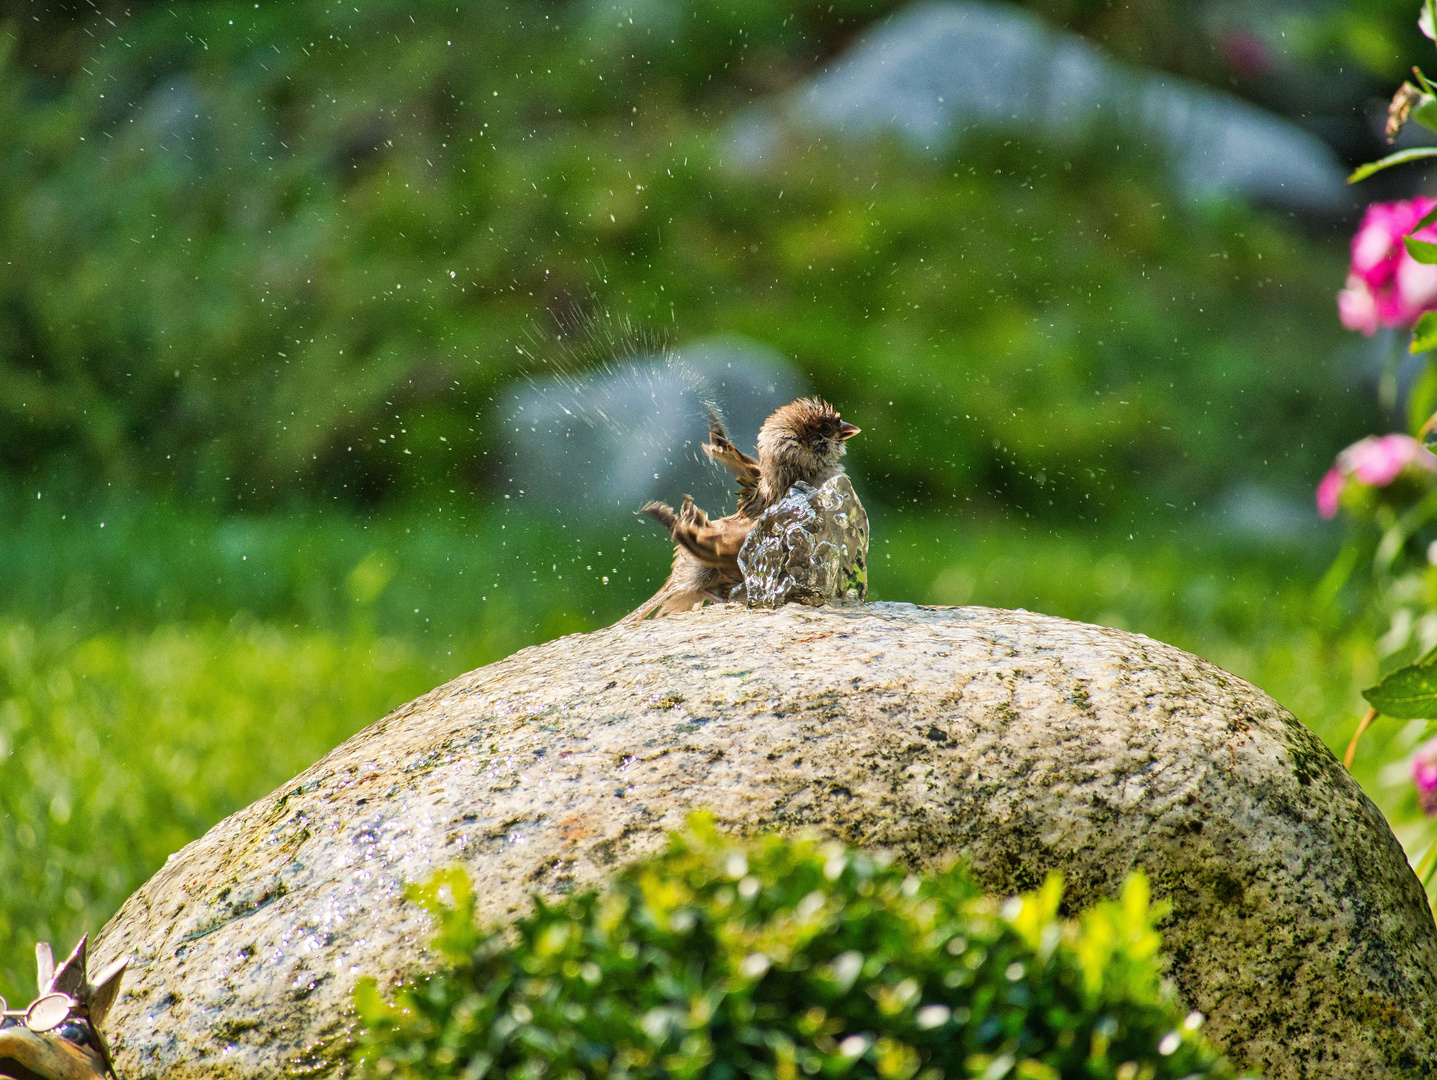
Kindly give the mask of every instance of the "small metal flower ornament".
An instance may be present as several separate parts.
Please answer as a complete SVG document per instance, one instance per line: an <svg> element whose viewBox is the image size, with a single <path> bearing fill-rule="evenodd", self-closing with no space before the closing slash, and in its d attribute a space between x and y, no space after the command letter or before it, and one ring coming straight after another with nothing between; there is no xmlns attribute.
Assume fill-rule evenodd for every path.
<svg viewBox="0 0 1437 1080"><path fill-rule="evenodd" d="M92 984L86 973L87 936L82 938L69 957L57 969L50 945L42 942L36 945L38 997L25 1008L12 1010L0 997L0 1080L117 1080L108 1046L99 1028L115 1000L128 958L110 964Z"/></svg>

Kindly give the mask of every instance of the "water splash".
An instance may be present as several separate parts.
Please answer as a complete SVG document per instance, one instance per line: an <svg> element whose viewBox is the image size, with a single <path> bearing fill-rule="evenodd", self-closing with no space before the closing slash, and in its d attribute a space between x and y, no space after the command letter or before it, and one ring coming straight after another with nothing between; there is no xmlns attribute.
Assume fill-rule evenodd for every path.
<svg viewBox="0 0 1437 1080"><path fill-rule="evenodd" d="M735 590L734 600L743 599L749 606L775 608L791 601L816 606L847 597L866 600L869 533L868 517L846 475L839 475L817 488L803 482L796 483L786 496L762 515L744 543L738 558L745 582Z"/></svg>
<svg viewBox="0 0 1437 1080"><path fill-rule="evenodd" d="M503 490L514 498L560 510L581 509L598 514L629 513L650 497L673 503L688 492L714 514L732 500L727 477L705 460L699 449L707 434L707 409L720 404L736 441L750 445L758 426L773 408L803 393L803 383L785 358L759 344L736 338L719 338L647 353L622 342L612 343L617 352L581 370L570 366L590 353L537 367L513 391L501 414L505 449Z"/></svg>

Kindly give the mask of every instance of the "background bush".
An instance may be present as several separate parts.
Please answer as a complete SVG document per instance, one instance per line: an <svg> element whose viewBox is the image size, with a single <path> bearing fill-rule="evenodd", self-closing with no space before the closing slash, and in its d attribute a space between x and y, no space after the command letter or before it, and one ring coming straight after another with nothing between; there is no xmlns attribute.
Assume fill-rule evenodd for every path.
<svg viewBox="0 0 1437 1080"><path fill-rule="evenodd" d="M199 4L125 19L123 29L15 20L21 50L49 44L40 73L30 53L0 60L0 468L21 476L78 475L232 505L275 506L323 496L353 505L485 491L494 475L496 392L531 364L515 347L583 311L612 310L682 342L718 331L745 334L782 350L872 435L854 469L939 504L973 498L1047 518L1094 520L1194 505L1244 477L1298 486L1325 467L1333 441L1310 432L1358 427L1362 402L1334 390L1333 351L1343 332L1329 313L1341 256L1270 219L1234 208L1192 212L1169 193L1164 164L1097 135L1092 145L1047 146L979 135L953 154L924 161L895 145L846 145L798 135L770 167L740 166L729 122L745 102L793 83L889 5L671 4L634 23L600 5L519 3L478 17L451 4L378 1L346 12L312 0L292 5Z"/></svg>
<svg viewBox="0 0 1437 1080"><path fill-rule="evenodd" d="M448 871L413 892L441 922L436 949L451 967L384 1001L371 978L355 991L363 1028L357 1057L367 1075L404 1077L751 1077L844 1076L939 1080L943 1077L1228 1077L1233 1074L1197 1032L1203 1018L1182 1008L1161 977L1146 880L1137 873L1126 882L1121 900L1100 903L1075 921L1057 918L1062 882L1052 876L1040 891L1002 903L982 895L958 868L925 879L840 845L766 838L744 843L723 839L699 819L659 857L620 872L605 892L574 895L518 921L513 941L475 925L473 897L462 871Z"/></svg>

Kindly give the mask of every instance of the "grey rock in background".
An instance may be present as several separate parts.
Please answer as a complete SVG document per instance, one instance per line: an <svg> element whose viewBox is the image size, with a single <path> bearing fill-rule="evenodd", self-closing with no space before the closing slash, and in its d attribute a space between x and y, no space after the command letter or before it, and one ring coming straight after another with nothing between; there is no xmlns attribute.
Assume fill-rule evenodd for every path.
<svg viewBox="0 0 1437 1080"><path fill-rule="evenodd" d="M759 163L781 144L785 122L860 137L893 130L918 150L933 152L957 145L968 130L1027 131L1069 140L1100 130L1150 143L1169 156L1178 188L1190 199L1233 196L1292 207L1327 210L1347 204L1343 170L1333 151L1316 136L1259 107L1188 81L1127 68L1076 35L1051 30L1031 14L1006 4L941 1L910 6L887 22L871 29L824 73L784 101L750 111L735 124L732 147L739 160Z"/></svg>
<svg viewBox="0 0 1437 1080"><path fill-rule="evenodd" d="M732 500L732 478L705 459L699 448L707 438L706 400L718 404L735 443L751 451L759 426L775 408L804 394L807 384L791 363L771 348L739 337L720 337L689 344L668 355L621 362L606 370L528 382L516 388L501 409L505 445L506 493L545 508L634 511L650 498L676 504L684 492L717 517Z"/></svg>
<svg viewBox="0 0 1437 1080"><path fill-rule="evenodd" d="M840 474L817 488L800 480L782 499L759 517L739 552L738 561L745 580L734 593L750 606L776 608L793 601L815 606L849 597L862 601L866 599L869 538L869 519L847 476Z"/></svg>
<svg viewBox="0 0 1437 1080"><path fill-rule="evenodd" d="M1246 482L1231 487L1220 496L1216 509L1216 524L1225 531L1246 540L1281 546L1307 546L1330 543L1334 528L1319 518L1313 498L1297 499L1278 489L1257 483Z"/></svg>
<svg viewBox="0 0 1437 1080"><path fill-rule="evenodd" d="M1051 870L1064 873L1072 910L1115 894L1126 874L1141 867L1173 909L1163 928L1173 979L1238 1062L1272 1080L1430 1075L1437 1069L1437 935L1424 893L1381 814L1318 738L1264 693L1196 657L1139 635L1023 612L885 604L768 611L729 604L553 641L456 679L376 722L274 793L224 821L178 853L120 909L92 949L98 965L125 954L135 958L111 1017L119 1074L130 1080L320 1074L342 1061L354 981L372 974L387 988L437 962L425 947L433 928L403 889L456 862L474 878L486 920L512 920L530 897L596 885L619 864L655 852L691 810L705 808L733 831L811 829L866 848L886 847L919 869L965 855L982 885L999 894L1035 888Z"/></svg>

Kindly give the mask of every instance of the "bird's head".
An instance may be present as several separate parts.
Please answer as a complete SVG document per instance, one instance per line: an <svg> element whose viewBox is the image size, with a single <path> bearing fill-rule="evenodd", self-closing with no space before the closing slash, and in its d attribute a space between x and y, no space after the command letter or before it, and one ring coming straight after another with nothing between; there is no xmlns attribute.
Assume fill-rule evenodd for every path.
<svg viewBox="0 0 1437 1080"><path fill-rule="evenodd" d="M841 420L839 413L829 404L817 398L802 398L778 409L766 420L759 433L757 443L761 468L776 470L785 474L785 483L801 480L813 484L821 484L842 471L841 460L845 452L847 440L860 432L859 428Z"/></svg>

